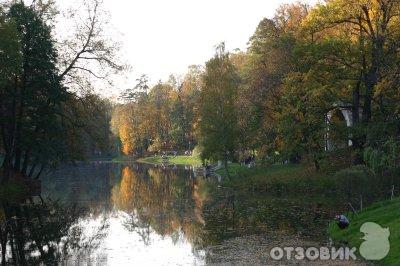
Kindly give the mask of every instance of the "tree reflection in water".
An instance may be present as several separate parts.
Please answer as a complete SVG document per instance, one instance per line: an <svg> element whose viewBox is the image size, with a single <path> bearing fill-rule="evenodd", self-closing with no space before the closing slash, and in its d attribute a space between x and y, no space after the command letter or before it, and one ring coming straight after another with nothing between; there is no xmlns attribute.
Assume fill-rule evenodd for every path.
<svg viewBox="0 0 400 266"><path fill-rule="evenodd" d="M225 239L252 234L269 235L299 236L309 239L319 239L324 237L324 229L330 218L338 209L336 195L325 195L324 191L307 193L292 191L282 194L280 184L269 186L268 192L264 191L233 190L216 183L212 178L195 177L191 169L148 166L139 164L124 165L102 162L81 164L74 168L66 167L47 177L42 180L42 193L45 197L60 199L60 202L47 200L43 203L34 203L30 200L22 204L0 203L0 238L3 264L26 265L52 265L62 262L67 265L86 264L104 265L179 264L204 264L210 255L207 251L210 245L219 244ZM78 207L71 206L74 202Z"/></svg>
<svg viewBox="0 0 400 266"><path fill-rule="evenodd" d="M202 247L202 239L201 235L204 224L204 220L202 216L202 211L204 198L201 198L202 193L197 192L199 188L197 179L191 178L181 178L176 171L167 170L162 168L150 168L143 172L131 169L133 168L128 166L122 170L122 178L120 184L113 188L111 197L115 207L119 210L127 213L124 224L127 229L140 235L146 245L150 245L150 234L153 232L163 237L170 236L175 243L184 237L191 243L194 248L198 248Z"/></svg>
<svg viewBox="0 0 400 266"><path fill-rule="evenodd" d="M31 199L25 203L21 204L1 202L1 224L0 228L1 252L1 261L3 265L9 264L14 265L53 265L64 261L75 260L84 254L84 256L96 249L104 237L107 225L104 218L97 227L92 229L96 231L89 236L81 229L80 222L84 216L84 211L76 206L66 207L58 202L47 200L46 202L34 203Z"/></svg>
<svg viewBox="0 0 400 266"><path fill-rule="evenodd" d="M1 262L8 265L53 265L61 263L67 265L88 264L107 265L153 263L153 264L166 263L203 264L204 226L203 207L208 194L203 191L204 180L193 178L193 172L187 169L169 169L136 165L124 166L113 164L92 163L71 168L66 167L43 179L42 196L60 199L60 201L47 200L43 201L29 199L23 203L0 202L0 238L2 255Z"/></svg>

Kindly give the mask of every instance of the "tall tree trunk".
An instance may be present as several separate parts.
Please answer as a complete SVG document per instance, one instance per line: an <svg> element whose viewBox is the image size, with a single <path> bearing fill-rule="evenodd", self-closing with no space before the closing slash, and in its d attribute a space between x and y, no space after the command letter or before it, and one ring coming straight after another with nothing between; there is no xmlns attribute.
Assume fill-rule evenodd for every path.
<svg viewBox="0 0 400 266"><path fill-rule="evenodd" d="M313 161L314 165L316 171L320 171L320 165L318 159L314 159Z"/></svg>
<svg viewBox="0 0 400 266"><path fill-rule="evenodd" d="M357 129L360 119L360 90L362 79L362 74L361 74L356 86L353 91L352 104L352 127ZM361 151L363 144L365 141L363 136L359 136L359 133L353 130L353 132L351 136L352 143L352 147L355 152L355 156L353 160L353 164L357 165L358 164L362 164L363 162Z"/></svg>
<svg viewBox="0 0 400 266"><path fill-rule="evenodd" d="M360 91L361 81L361 77L360 77L355 88L354 87L352 98L352 125L355 126L358 124L360 116L359 117L360 107ZM354 143L354 140L353 141Z"/></svg>
<svg viewBox="0 0 400 266"><path fill-rule="evenodd" d="M38 173L35 178L37 181L39 179L45 167L43 163L42 165L39 172Z"/></svg>
<svg viewBox="0 0 400 266"><path fill-rule="evenodd" d="M228 168L228 156L226 151L225 150L224 161L224 167L226 175L228 178L229 180L230 178L230 174Z"/></svg>
<svg viewBox="0 0 400 266"><path fill-rule="evenodd" d="M13 232L12 226L10 226L10 243L11 253L13 265L17 266L18 264L17 254L16 254L14 242L14 237L12 232Z"/></svg>
<svg viewBox="0 0 400 266"><path fill-rule="evenodd" d="M1 232L0 233L1 234L0 237L2 253L1 255L2 261L2 265L6 265L6 251L7 245L8 229L6 224L3 231L3 228L0 228Z"/></svg>
<svg viewBox="0 0 400 266"><path fill-rule="evenodd" d="M27 224L30 230L37 247L42 257L45 256L45 251L44 253L42 242L40 238L40 235L38 234L33 222L32 223L32 218L30 215L28 207L24 206L23 210L24 212L24 216L27 222Z"/></svg>
<svg viewBox="0 0 400 266"><path fill-rule="evenodd" d="M36 164L33 164L30 169L28 176L28 177L32 177L34 173L36 168Z"/></svg>
<svg viewBox="0 0 400 266"><path fill-rule="evenodd" d="M1 125L1 131L2 139L5 150L5 156L2 167L3 173L3 179L1 180L1 184L7 183L10 177L15 149L15 143L16 121L16 108L17 102L15 93L12 96L12 105L10 110L2 110L5 117L6 122ZM15 75L14 82L14 86L13 91L16 92L18 89L18 79Z"/></svg>
<svg viewBox="0 0 400 266"><path fill-rule="evenodd" d="M27 175L27 171L30 160L30 150L28 149L25 153L24 159L23 161L23 165L21 171L21 173L25 176Z"/></svg>
<svg viewBox="0 0 400 266"><path fill-rule="evenodd" d="M6 224L6 226L8 226L9 237L10 241L10 245L11 251L12 261L14 265L18 265L18 260L15 247L14 238L14 231L15 233L14 226L14 222L16 222L12 219L13 213L11 213L11 207L9 204L3 203L3 208L5 216Z"/></svg>
<svg viewBox="0 0 400 266"><path fill-rule="evenodd" d="M14 162L14 170L18 172L20 172L21 168L21 159L22 153L20 148L18 147L17 146L16 150ZM18 144L19 139L20 138L15 138L18 140L17 142Z"/></svg>
<svg viewBox="0 0 400 266"><path fill-rule="evenodd" d="M373 44L371 56L371 65L368 70L365 74L364 80L365 86L364 104L363 115L363 122L368 124L371 120L372 116L372 101L374 89L378 82L383 59L384 55L384 48L385 38L382 34L378 34L371 39Z"/></svg>
<svg viewBox="0 0 400 266"><path fill-rule="evenodd" d="M363 114L362 119L365 124L367 124L370 122L372 115L372 97L373 89L375 85L370 75L369 74L366 78L365 85L366 89L365 89Z"/></svg>
<svg viewBox="0 0 400 266"><path fill-rule="evenodd" d="M25 245L23 227L23 221L20 208L22 208L20 206L16 206L15 209L15 213L16 219L15 224L16 222L16 236L15 234L17 244L17 248L19 255L19 264L22 265L27 265L25 255L25 248L24 250Z"/></svg>

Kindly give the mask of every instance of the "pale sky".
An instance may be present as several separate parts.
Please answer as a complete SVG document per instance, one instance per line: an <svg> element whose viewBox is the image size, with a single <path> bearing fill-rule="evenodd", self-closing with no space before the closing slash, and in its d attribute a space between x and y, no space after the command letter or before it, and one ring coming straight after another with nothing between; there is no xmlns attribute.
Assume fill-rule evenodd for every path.
<svg viewBox="0 0 400 266"><path fill-rule="evenodd" d="M120 33L119 38L123 45L121 53L128 64L132 65L132 72L128 76L128 80L120 79L117 86L126 88L134 86L136 78L142 74L147 74L153 84L160 79L166 80L170 74L184 74L188 66L194 64L203 64L214 55L214 46L224 41L228 50L239 48L245 51L249 38L254 32L260 20L265 17L271 18L276 10L281 4L297 2L294 0L151 0L104 0L105 8L110 12L111 23L116 31ZM73 2L73 0L58 0L59 4L63 6ZM307 3L314 4L317 0L306 0Z"/></svg>

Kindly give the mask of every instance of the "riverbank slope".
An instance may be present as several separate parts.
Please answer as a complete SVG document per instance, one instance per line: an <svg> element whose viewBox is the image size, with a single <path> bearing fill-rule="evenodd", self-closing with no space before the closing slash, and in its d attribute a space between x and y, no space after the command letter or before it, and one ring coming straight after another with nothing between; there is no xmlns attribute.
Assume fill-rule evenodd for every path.
<svg viewBox="0 0 400 266"><path fill-rule="evenodd" d="M384 228L389 228L390 232L389 243L390 241L390 250L388 255L382 260L377 263L379 265L399 265L400 261L400 198L396 198L392 200L378 202L365 209L352 217L350 217L350 226L346 229L341 230L335 223L331 223L328 230L329 234L335 243L341 244L349 246L360 247L361 243L366 240L363 240L364 234L360 232L360 227L367 222L373 222L378 224Z"/></svg>

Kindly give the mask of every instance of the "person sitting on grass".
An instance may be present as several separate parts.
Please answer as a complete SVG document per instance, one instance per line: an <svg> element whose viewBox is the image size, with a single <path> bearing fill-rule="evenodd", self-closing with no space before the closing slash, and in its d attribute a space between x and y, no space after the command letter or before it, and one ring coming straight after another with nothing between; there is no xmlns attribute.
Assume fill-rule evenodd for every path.
<svg viewBox="0 0 400 266"><path fill-rule="evenodd" d="M346 229L348 227L350 223L348 219L345 215L336 215L335 219L339 228L342 229Z"/></svg>

